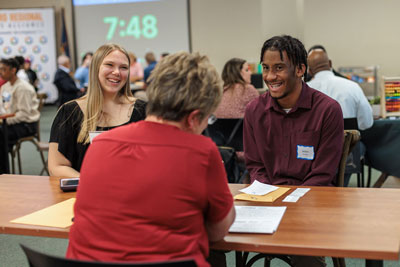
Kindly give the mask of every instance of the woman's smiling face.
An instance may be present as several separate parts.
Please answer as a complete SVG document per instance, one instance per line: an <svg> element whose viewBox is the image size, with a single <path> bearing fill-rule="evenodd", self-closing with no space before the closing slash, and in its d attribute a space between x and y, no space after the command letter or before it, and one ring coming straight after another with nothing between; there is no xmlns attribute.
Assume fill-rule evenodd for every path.
<svg viewBox="0 0 400 267"><path fill-rule="evenodd" d="M109 93L114 94L118 93L125 85L128 80L129 74L129 61L125 54L118 50L115 50L106 56L101 64L98 77L103 93L105 94Z"/></svg>

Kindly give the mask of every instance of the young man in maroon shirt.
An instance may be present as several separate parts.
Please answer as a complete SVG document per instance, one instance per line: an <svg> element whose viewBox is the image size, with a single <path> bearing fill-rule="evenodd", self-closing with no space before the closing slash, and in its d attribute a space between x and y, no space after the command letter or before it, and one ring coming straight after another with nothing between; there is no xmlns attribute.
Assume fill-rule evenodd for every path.
<svg viewBox="0 0 400 267"><path fill-rule="evenodd" d="M263 67L263 79L269 90L247 106L244 119L244 147L246 166L249 171L251 181L257 180L264 183L273 184L316 186L330 186L335 184L336 174L341 156L343 141L343 118L340 106L336 101L322 93L307 86L303 79L307 66L307 53L302 42L290 36L275 36L264 43L261 53L261 63ZM295 266L326 266L322 257L297 257L291 257Z"/></svg>

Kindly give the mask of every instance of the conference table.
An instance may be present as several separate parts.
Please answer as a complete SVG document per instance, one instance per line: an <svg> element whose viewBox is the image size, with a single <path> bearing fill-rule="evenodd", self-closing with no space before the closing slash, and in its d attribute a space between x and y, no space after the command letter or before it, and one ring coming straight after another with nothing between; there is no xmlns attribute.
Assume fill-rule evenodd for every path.
<svg viewBox="0 0 400 267"><path fill-rule="evenodd" d="M314 187L295 203L282 202L282 199L296 188L289 186L290 190L272 203L236 201L234 205L287 206L286 211L278 228L274 234L252 234L230 233L221 241L211 244L211 248L219 250L228 250L289 255L325 256L347 258L360 258L365 259L366 266L383 266L383 260L399 260L400 246L400 189ZM10 223L14 219L76 196L74 192L64 193L59 188L59 178L43 176L9 175L0 175L0 234L10 234L49 237L68 238L69 228L56 228ZM233 196L238 194L238 190L246 186L241 184L229 184ZM239 263L243 259L237 258Z"/></svg>
<svg viewBox="0 0 400 267"><path fill-rule="evenodd" d="M4 164L3 162L4 168L4 172L6 173L10 173L9 167L8 148L8 135L7 118L13 117L16 115L13 113L9 113L7 114L1 114L0 116L0 120L2 120L2 127L4 142L3 140L4 147L2 147L0 153L3 153L3 157L5 160ZM0 168L0 172L1 174L1 170Z"/></svg>

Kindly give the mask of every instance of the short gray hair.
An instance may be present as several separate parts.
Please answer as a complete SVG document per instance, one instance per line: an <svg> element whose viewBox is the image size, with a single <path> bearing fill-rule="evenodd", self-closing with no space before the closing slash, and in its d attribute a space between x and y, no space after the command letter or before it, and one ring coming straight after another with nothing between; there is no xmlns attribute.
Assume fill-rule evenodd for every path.
<svg viewBox="0 0 400 267"><path fill-rule="evenodd" d="M194 110L200 110L200 119L203 119L216 109L222 98L222 81L215 68L209 61L208 57L198 53L178 52L164 58L157 64L150 77L151 82L146 91L149 101L147 105L147 115L153 115L166 120L175 121L180 121Z"/></svg>
<svg viewBox="0 0 400 267"><path fill-rule="evenodd" d="M70 61L69 57L68 57L65 55L60 55L57 60L58 65L63 65Z"/></svg>

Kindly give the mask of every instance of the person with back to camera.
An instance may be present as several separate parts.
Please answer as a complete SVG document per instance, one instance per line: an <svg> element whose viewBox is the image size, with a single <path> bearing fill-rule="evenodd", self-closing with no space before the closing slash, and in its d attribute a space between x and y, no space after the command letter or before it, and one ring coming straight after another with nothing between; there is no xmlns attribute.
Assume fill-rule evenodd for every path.
<svg viewBox="0 0 400 267"><path fill-rule="evenodd" d="M95 53L91 62L90 69L90 76L88 90L86 95L78 99L66 103L60 107L54 120L51 130L50 138L49 157L48 161L50 174L54 176L78 177L83 158L89 145L89 131L104 131L133 122L145 119L145 102L133 98L131 92L129 84L129 59L128 54L125 49L116 44L107 44L100 47Z"/></svg>
<svg viewBox="0 0 400 267"><path fill-rule="evenodd" d="M206 260L210 242L221 240L226 234L235 217L233 199L228 186L225 170L216 145L207 137L200 135L207 126L208 118L216 108L221 99L222 91L221 80L206 56L184 52L180 52L169 56L158 63L151 76L152 82L147 89L149 101L147 107L147 116L145 120L118 128L102 134L95 139L89 149L83 163L80 183L74 210L74 223L71 228L66 256L73 259L112 262L150 262L193 258L198 266L210 266Z"/></svg>
<svg viewBox="0 0 400 267"><path fill-rule="evenodd" d="M332 64L326 51L321 49L314 49L308 55L309 74L313 79L307 83L309 86L322 92L334 99L340 104L344 119L357 119L357 129L361 130L365 130L369 128L373 125L373 119L372 108L363 92L362 88L355 82L345 78L340 77L334 74L332 70ZM346 164L346 168L344 178L344 186L348 186L349 181L352 173L358 172L361 167L359 162L359 159L365 155L366 147L361 141L359 141L348 156Z"/></svg>
<svg viewBox="0 0 400 267"><path fill-rule="evenodd" d="M249 68L249 65L245 60L237 58L231 58L224 66L222 73L222 78L224 83L222 100L214 115L218 118L243 118L244 116L246 105L254 99L258 97L259 93L255 87L251 83L251 72ZM243 151L237 151L236 153L239 161L244 165L244 155Z"/></svg>
<svg viewBox="0 0 400 267"><path fill-rule="evenodd" d="M144 74L143 69L141 65L137 60L137 58L135 54L131 52L127 53L129 54L131 64L130 67L130 82L133 83L143 80Z"/></svg>
<svg viewBox="0 0 400 267"><path fill-rule="evenodd" d="M224 82L222 100L215 113L216 118L243 118L244 116L246 105L260 95L257 90L251 83L251 72L249 68L249 65L244 59L234 58L228 61L224 66L222 73L222 78Z"/></svg>
<svg viewBox="0 0 400 267"><path fill-rule="evenodd" d="M155 67L157 63L156 58L153 52L147 52L145 55L145 59L147 64L148 64L146 68L144 70L144 81L146 86L148 86L150 82L150 81L149 77Z"/></svg>

